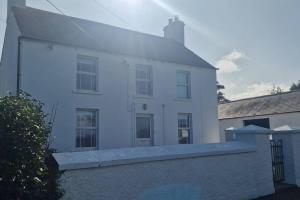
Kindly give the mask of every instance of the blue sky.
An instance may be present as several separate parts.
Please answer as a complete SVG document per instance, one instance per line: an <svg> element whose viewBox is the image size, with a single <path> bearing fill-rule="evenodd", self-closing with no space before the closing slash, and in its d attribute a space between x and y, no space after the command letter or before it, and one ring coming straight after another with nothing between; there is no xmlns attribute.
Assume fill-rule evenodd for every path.
<svg viewBox="0 0 300 200"><path fill-rule="evenodd" d="M163 35L162 27L167 24L168 18L177 15L186 23L186 46L213 65L219 68L218 75L218 80L226 86L225 95L231 99L236 99L259 95L268 94L275 83L287 91L291 83L300 80L300 25L300 1L296 0L174 0L50 0L67 15L74 16L157 35ZM0 46L2 46L5 28L6 8L6 0L0 0ZM27 0L27 5L33 7L56 12L45 0ZM95 1L101 3L105 8L99 6Z"/></svg>

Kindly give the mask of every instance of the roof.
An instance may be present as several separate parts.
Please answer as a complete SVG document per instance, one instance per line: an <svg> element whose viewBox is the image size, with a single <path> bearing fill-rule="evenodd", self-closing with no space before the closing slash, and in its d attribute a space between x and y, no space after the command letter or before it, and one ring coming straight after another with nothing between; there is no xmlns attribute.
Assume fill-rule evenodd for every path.
<svg viewBox="0 0 300 200"><path fill-rule="evenodd" d="M296 112L300 112L300 91L294 91L292 92L288 92L272 95L263 96L252 98L238 100L227 103L219 104L218 109L219 119L227 119L248 117L279 114Z"/></svg>
<svg viewBox="0 0 300 200"><path fill-rule="evenodd" d="M108 52L110 53L126 55L166 62L215 69L215 68L183 45L173 40L162 37L152 35L129 30L101 23L58 14L32 8L28 7L13 7L12 9L22 36L27 38L40 40L62 44Z"/></svg>

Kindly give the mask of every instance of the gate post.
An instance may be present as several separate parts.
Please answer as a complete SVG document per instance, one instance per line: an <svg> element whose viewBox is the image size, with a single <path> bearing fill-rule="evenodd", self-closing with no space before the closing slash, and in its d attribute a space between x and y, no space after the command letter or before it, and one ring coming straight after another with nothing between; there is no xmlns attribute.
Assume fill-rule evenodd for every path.
<svg viewBox="0 0 300 200"><path fill-rule="evenodd" d="M284 183L293 184L300 186L300 135L300 130L298 129L294 129L285 126L284 128L280 127L276 129L273 135L273 139L276 140L282 140L283 142L284 167L285 179Z"/></svg>
<svg viewBox="0 0 300 200"><path fill-rule="evenodd" d="M269 188L274 192L273 174L272 169L272 161L270 143L270 136L273 132L273 130L268 129L259 127L254 125L250 125L239 129L236 129L226 130L226 134L233 134L236 142L240 142L255 146L257 150L257 159L250 161L253 162L260 162L265 167L266 171L263 175L262 179L266 179L268 180Z"/></svg>

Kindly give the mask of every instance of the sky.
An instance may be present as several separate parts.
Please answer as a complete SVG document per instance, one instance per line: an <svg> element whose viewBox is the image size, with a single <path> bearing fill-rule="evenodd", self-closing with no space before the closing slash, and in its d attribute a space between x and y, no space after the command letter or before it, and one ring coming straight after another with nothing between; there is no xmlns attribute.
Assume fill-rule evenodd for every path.
<svg viewBox="0 0 300 200"><path fill-rule="evenodd" d="M176 15L185 23L185 45L209 63L218 68L217 75L218 81L225 86L224 95L231 100L269 94L274 86L280 86L284 91L288 91L291 84L300 80L300 67L299 63L300 55L300 0L295 0L49 0L67 15L83 18L151 34L163 36L163 27L168 23L168 19ZM6 13L6 0L0 0L0 54L5 31ZM27 0L27 6L33 7L58 13L46 0Z"/></svg>

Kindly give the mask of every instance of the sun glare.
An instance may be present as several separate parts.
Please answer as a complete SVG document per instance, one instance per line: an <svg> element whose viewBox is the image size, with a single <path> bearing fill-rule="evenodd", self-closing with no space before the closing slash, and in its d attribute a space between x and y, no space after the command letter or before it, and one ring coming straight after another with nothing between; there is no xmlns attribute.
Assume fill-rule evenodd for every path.
<svg viewBox="0 0 300 200"><path fill-rule="evenodd" d="M138 4L136 3L140 0L124 0L126 1L130 4L134 4L132 5L136 4Z"/></svg>

